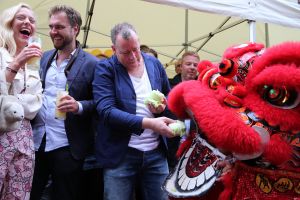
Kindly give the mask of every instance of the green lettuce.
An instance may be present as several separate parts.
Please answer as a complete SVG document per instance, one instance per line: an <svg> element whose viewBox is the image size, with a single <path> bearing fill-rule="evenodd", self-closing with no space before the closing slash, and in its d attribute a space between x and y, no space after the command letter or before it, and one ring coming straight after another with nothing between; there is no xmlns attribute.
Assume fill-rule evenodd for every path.
<svg viewBox="0 0 300 200"><path fill-rule="evenodd" d="M177 121L173 123L171 123L168 125L171 129L173 133L173 135L178 136L183 136L185 134L186 130L185 123L179 120L175 120Z"/></svg>
<svg viewBox="0 0 300 200"><path fill-rule="evenodd" d="M164 104L164 100L165 98L164 93L163 95L160 91L156 90L153 90L145 100L145 103L146 105L151 104L156 108L159 107L159 106Z"/></svg>

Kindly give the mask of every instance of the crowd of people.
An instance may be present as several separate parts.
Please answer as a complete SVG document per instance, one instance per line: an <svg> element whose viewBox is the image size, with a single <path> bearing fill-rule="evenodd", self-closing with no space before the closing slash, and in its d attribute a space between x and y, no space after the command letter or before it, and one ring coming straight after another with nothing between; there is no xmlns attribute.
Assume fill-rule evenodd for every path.
<svg viewBox="0 0 300 200"><path fill-rule="evenodd" d="M154 106L143 102L152 90L157 90L167 96L172 87L180 82L197 78L197 64L200 60L197 53L188 51L182 57L179 67L181 71L177 77L176 84L169 80L163 66L157 58L157 52L149 47L145 48L140 45L138 33L130 23L121 23L114 26L111 31L112 48L114 53L112 57L100 60L82 50L77 38L82 22L80 14L70 6L58 5L49 9L49 33L54 49L44 52L36 45L28 45L29 37L36 33L36 16L29 5L21 3L3 11L0 21L0 72L5 79L4 84L8 94L17 97L24 110L24 118L18 130L0 132L0 199L41 200L46 188L50 183L49 195L52 200L100 199L113 200L127 200L134 199L154 200L167 199L167 194L160 188L176 161L175 152L179 142L178 137L171 152L167 150L174 135L168 124L175 122L175 118L166 105ZM27 62L34 57L41 57L39 71L27 68ZM67 114L63 121L55 117L56 110ZM66 93L57 104L57 91L65 91ZM95 156L97 160L92 166L86 166ZM86 173L90 169L97 169L91 174ZM94 192L99 195L89 194Z"/></svg>

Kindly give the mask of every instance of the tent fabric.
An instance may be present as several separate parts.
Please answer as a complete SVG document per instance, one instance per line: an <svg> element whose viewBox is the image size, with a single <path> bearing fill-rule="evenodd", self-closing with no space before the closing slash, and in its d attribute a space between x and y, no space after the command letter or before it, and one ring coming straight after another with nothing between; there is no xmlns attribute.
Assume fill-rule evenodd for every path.
<svg viewBox="0 0 300 200"><path fill-rule="evenodd" d="M296 1L286 0L221 0L223 1L217 0L143 0L146 1L161 4L165 4L194 10L207 12L229 16L233 16L251 20L263 22L267 23L271 23L296 28L300 28L300 5Z"/></svg>
<svg viewBox="0 0 300 200"><path fill-rule="evenodd" d="M159 53L158 58L167 67L166 70L169 77L173 77L175 74L173 58L180 58L183 52L182 49L186 47L190 50L194 51L201 47L198 53L201 60L210 60L216 62L220 60L225 49L230 46L247 42L249 41L249 24L245 22L232 27L216 34L208 41L206 41L208 35L215 31L224 21L226 17L223 15L184 9L181 5L178 7L149 2L144 0L96 0L93 11L89 32L87 39L87 51L99 48L102 53L93 52L98 56L104 57L100 54L106 54L105 50L111 50L110 30L114 24L126 21L134 25L140 37L141 44L145 44L154 49ZM70 5L81 13L84 26L86 23L87 17L93 0L22 0L22 2L29 4L33 9L37 17L37 31L42 39L42 49L45 51L53 48L52 42L49 36L48 17L48 11L50 7L59 4L63 4ZM286 41L299 41L300 29L268 24L268 36L270 46ZM266 39L266 33L265 24L259 22L255 23L256 31L256 41L260 43L265 43ZM0 13L6 8L20 3L20 0L0 0ZM231 17L224 27L234 23L240 21L240 17ZM78 40L83 43L84 34L87 29L81 29ZM184 2L193 2L191 0ZM219 0L220 3L225 1Z"/></svg>

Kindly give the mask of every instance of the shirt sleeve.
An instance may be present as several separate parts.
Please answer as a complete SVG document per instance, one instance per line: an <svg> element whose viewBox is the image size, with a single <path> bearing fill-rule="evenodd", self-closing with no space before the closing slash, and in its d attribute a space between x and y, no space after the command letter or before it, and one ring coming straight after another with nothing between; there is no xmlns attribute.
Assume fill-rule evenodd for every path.
<svg viewBox="0 0 300 200"><path fill-rule="evenodd" d="M83 110L82 104L78 101L77 100L78 108L78 112L75 114L80 114L78 115L82 114Z"/></svg>

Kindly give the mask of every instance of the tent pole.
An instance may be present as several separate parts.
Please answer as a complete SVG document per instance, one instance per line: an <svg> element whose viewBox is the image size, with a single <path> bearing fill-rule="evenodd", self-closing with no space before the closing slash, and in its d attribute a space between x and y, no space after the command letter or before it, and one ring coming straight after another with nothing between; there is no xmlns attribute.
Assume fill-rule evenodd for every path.
<svg viewBox="0 0 300 200"><path fill-rule="evenodd" d="M214 30L214 31L207 34L203 36L189 42L190 43L196 42L196 41L204 39L211 36L212 35L218 34L219 33L228 29L244 22L248 20L242 19L240 20L239 20L233 23L226 25L228 26L222 26L224 27Z"/></svg>
<svg viewBox="0 0 300 200"><path fill-rule="evenodd" d="M188 9L185 9L185 43L184 41L185 52L188 51L188 21L189 23L188 18Z"/></svg>
<svg viewBox="0 0 300 200"><path fill-rule="evenodd" d="M228 29L244 22L248 20L243 19L241 20L239 20L226 26L223 26L225 24L222 24L218 27L222 26L222 27L213 31L213 32L208 33L207 35L203 36L202 37L197 39L197 40L191 42L195 42L195 41L203 39L209 37L211 37L216 34ZM177 57L179 56L181 52L185 49L185 45L179 52L176 56ZM196 51L197 52L205 45L203 45L199 47ZM173 62L175 60L173 59L169 62ZM224 22L229 20L230 19L226 19ZM188 43L190 47L190 42Z"/></svg>
<svg viewBox="0 0 300 200"><path fill-rule="evenodd" d="M86 12L86 16L85 17L86 21L87 21L89 13L90 4L90 0L87 0Z"/></svg>
<svg viewBox="0 0 300 200"><path fill-rule="evenodd" d="M182 53L185 49L185 47L183 47L176 55L176 56L172 58L169 62L170 63L171 63Z"/></svg>
<svg viewBox="0 0 300 200"><path fill-rule="evenodd" d="M200 50L207 53L218 57L223 57L221 55L214 53L210 51L203 49L198 50L200 51ZM192 45L191 46L192 48L197 49L200 47L196 47Z"/></svg>
<svg viewBox="0 0 300 200"><path fill-rule="evenodd" d="M87 0L86 9L85 23L86 22L87 22L89 15L90 1L91 0ZM83 37L83 41L82 46L85 47L86 47L86 43L85 39L86 35L86 26L85 28L86 23L82 28L84 31Z"/></svg>
<svg viewBox="0 0 300 200"><path fill-rule="evenodd" d="M214 31L209 33L209 34L205 37L204 38L208 37L207 38L196 50L196 52L197 52L202 49L202 48L214 35L230 28L244 22L245 21L247 20L238 20L238 21L223 27L219 28Z"/></svg>
<svg viewBox="0 0 300 200"><path fill-rule="evenodd" d="M103 33L100 32L92 29L90 29L90 31L104 36L109 37L110 37L110 35Z"/></svg>
<svg viewBox="0 0 300 200"><path fill-rule="evenodd" d="M270 46L269 37L269 32L268 23L265 23L265 38L266 42L265 40L265 46L268 48Z"/></svg>
<svg viewBox="0 0 300 200"><path fill-rule="evenodd" d="M208 41L215 35L213 34L209 34L209 35L206 39L196 50L196 52L200 52L198 51L201 50L203 46L205 46ZM215 31L220 29L229 21L231 17L227 17L217 28L216 30L215 28Z"/></svg>
<svg viewBox="0 0 300 200"><path fill-rule="evenodd" d="M188 51L188 9L185 9L185 40L183 44L183 48L176 54L176 57L173 57L170 61L169 63L172 63L184 50L185 52ZM168 67L168 65L165 66Z"/></svg>
<svg viewBox="0 0 300 200"><path fill-rule="evenodd" d="M215 30L217 30L221 28L229 21L231 17L227 17ZM208 34L203 38L203 36L190 41L187 43L191 44L198 41L203 39L210 36L210 34Z"/></svg>
<svg viewBox="0 0 300 200"><path fill-rule="evenodd" d="M248 21L249 25L249 38L250 42L255 42L256 40L256 22L252 20L250 20Z"/></svg>
<svg viewBox="0 0 300 200"><path fill-rule="evenodd" d="M88 16L87 14L86 22L83 28L84 32L84 36L83 40L82 47L85 48L87 47L86 43L87 43L88 34L90 29L90 26L92 18L95 2L95 0L93 0L91 6L88 11ZM89 2L88 3L89 5Z"/></svg>

